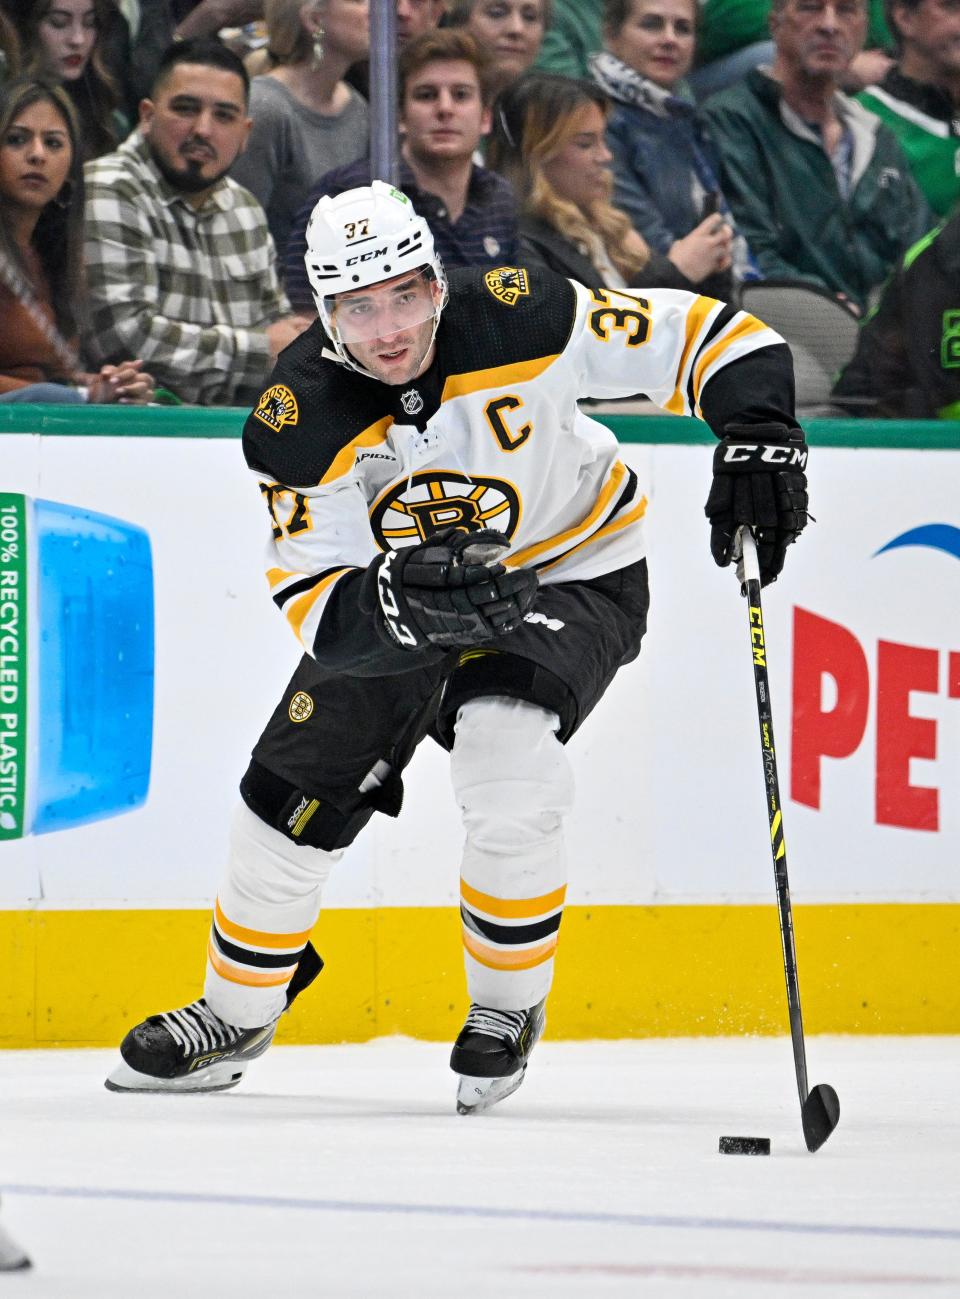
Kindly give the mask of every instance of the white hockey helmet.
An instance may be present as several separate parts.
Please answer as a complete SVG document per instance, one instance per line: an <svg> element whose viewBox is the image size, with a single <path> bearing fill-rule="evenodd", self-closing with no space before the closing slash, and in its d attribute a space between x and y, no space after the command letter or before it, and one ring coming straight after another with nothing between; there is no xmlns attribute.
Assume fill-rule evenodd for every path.
<svg viewBox="0 0 960 1299"><path fill-rule="evenodd" d="M377 284L414 270L423 270L441 289L434 301L432 343L448 296L447 282L427 221L417 214L408 197L384 181L374 179L369 186L355 188L334 197L323 196L316 205L307 224L305 266L320 318L341 362L365 375L370 373L351 356L335 320L336 295Z"/></svg>

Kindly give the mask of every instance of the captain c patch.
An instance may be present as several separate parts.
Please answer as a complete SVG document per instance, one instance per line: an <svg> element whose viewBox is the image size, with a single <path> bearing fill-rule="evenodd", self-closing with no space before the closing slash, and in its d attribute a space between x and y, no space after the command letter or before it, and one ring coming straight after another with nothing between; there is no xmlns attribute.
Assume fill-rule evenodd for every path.
<svg viewBox="0 0 960 1299"><path fill-rule="evenodd" d="M263 393L254 412L255 417L275 431L279 431L284 424L296 425L299 415L298 403L290 389L283 385L274 385Z"/></svg>
<svg viewBox="0 0 960 1299"><path fill-rule="evenodd" d="M511 267L501 267L485 273L484 280L486 286L492 295L507 306L514 306L521 296L529 295L527 272L523 269Z"/></svg>

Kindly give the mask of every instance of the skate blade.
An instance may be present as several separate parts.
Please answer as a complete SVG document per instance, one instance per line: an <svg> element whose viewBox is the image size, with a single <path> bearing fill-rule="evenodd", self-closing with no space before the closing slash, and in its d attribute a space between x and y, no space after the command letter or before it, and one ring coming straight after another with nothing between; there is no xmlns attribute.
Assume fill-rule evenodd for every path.
<svg viewBox="0 0 960 1299"><path fill-rule="evenodd" d="M496 1078L477 1077L466 1075L460 1075L457 1096L457 1113L463 1115L484 1113L518 1089L523 1081L526 1071L525 1067L512 1075Z"/></svg>
<svg viewBox="0 0 960 1299"><path fill-rule="evenodd" d="M104 1085L108 1090L116 1092L189 1093L220 1091L234 1087L243 1078L247 1064L242 1061L227 1061L212 1065L195 1073L172 1079L159 1078L139 1072L131 1067L122 1059L106 1079Z"/></svg>

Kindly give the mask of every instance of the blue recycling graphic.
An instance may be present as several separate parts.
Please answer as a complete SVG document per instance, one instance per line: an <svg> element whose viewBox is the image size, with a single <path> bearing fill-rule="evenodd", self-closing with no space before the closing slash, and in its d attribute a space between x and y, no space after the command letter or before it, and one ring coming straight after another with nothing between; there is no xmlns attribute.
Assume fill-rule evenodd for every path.
<svg viewBox="0 0 960 1299"><path fill-rule="evenodd" d="M150 783L154 698L154 582L149 534L134 524L76 506L0 491L0 841L72 828L130 811L145 803Z"/></svg>
<svg viewBox="0 0 960 1299"><path fill-rule="evenodd" d="M960 560L960 528L944 523L932 523L913 528L895 537L875 552L874 557L895 549L912 546L924 547L938 550Z"/></svg>

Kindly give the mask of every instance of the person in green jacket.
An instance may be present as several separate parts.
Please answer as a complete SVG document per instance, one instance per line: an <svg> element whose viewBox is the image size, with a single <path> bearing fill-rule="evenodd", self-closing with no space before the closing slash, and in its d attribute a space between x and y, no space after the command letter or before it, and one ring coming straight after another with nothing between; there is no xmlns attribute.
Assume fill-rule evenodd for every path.
<svg viewBox="0 0 960 1299"><path fill-rule="evenodd" d="M721 155L722 188L763 276L825 287L860 313L903 252L934 223L895 136L878 118L839 90L850 64L863 43L867 25L866 0L774 0L770 22L776 50L772 68L750 72L743 82L716 95L705 104L702 113Z"/></svg>
<svg viewBox="0 0 960 1299"><path fill-rule="evenodd" d="M918 183L934 212L945 217L960 197L960 6L953 0L891 0L890 23L897 44L898 60L878 84L868 86L858 99L890 127L899 140Z"/></svg>

